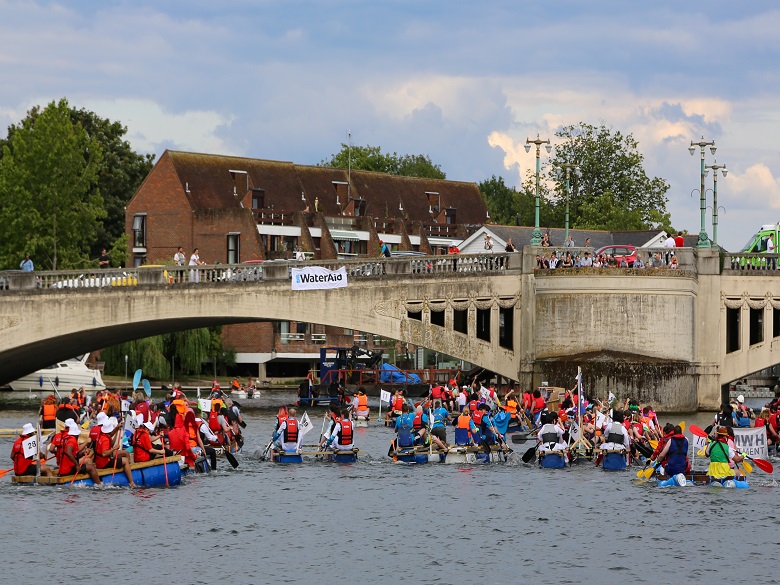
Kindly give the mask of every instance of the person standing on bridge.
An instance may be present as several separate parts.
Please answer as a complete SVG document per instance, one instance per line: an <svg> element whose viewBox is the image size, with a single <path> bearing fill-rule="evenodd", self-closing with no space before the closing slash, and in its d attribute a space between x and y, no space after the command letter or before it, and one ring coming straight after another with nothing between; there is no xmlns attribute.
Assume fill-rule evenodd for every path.
<svg viewBox="0 0 780 585"><path fill-rule="evenodd" d="M34 266L33 262L30 258L29 254L25 254L24 260L20 264L20 269L24 272L34 272Z"/></svg>
<svg viewBox="0 0 780 585"><path fill-rule="evenodd" d="M179 246L174 256L174 264L177 266L183 266L185 261L186 257L183 251L183 247Z"/></svg>
<svg viewBox="0 0 780 585"><path fill-rule="evenodd" d="M189 262L189 266L194 266L203 265L206 263L202 261L201 262L199 254L199 249L195 248L190 258ZM189 281L192 282L200 282L200 274L199 270L192 269L190 270Z"/></svg>

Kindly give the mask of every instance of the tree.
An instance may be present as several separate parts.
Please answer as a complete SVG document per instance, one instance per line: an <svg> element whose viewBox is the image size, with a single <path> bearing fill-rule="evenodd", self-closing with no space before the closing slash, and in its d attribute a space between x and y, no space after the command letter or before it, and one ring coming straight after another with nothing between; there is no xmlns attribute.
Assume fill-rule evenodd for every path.
<svg viewBox="0 0 780 585"><path fill-rule="evenodd" d="M74 125L80 125L86 132L88 137L101 145L103 156L97 167L98 171L97 182L93 188L101 194L106 215L97 226L94 238L90 245L90 256L96 259L104 246L110 250L121 243L117 241L125 232L125 206L153 167L155 156L151 154L142 155L135 152L124 138L127 128L119 123L109 121L88 110L69 108L70 119ZM2 146L11 142L15 133L28 125L34 125L41 112L40 106L36 106L27 113L27 117L18 125L11 125L8 129L8 137L4 140L0 140L0 156L2 156Z"/></svg>
<svg viewBox="0 0 780 585"><path fill-rule="evenodd" d="M434 164L427 155L411 155L383 154L380 147L366 146L350 146L342 143L340 152L332 155L329 160L325 159L320 162L318 166L324 166L345 169L349 168L353 169L388 173L392 175L442 179L447 177L438 164Z"/></svg>
<svg viewBox="0 0 780 585"><path fill-rule="evenodd" d="M50 269L77 267L89 261L91 244L95 241L98 221L106 216L97 183L98 172L102 159L102 148L96 140L90 138L81 126L72 122L67 101L63 99L56 103L52 102L36 116L25 119L20 127L15 129L3 148L3 154L0 160L0 232L0 265L16 268L23 253L29 253L39 268Z"/></svg>
<svg viewBox="0 0 780 585"><path fill-rule="evenodd" d="M512 225L533 226L535 222L535 177L528 178L520 191L506 185L503 177L497 177L493 175L491 179L485 180L479 183L479 188L486 203L491 218L496 224L505 225ZM540 187L540 226L549 226L554 212L549 201L547 186L543 184Z"/></svg>
<svg viewBox="0 0 780 585"><path fill-rule="evenodd" d="M553 198L557 216L563 217L566 197L565 171L561 168L566 162L579 164L579 172L571 172L570 223L572 227L595 229L654 229L669 226L670 220L666 207L668 200L665 195L670 186L663 178L648 177L643 167L644 156L637 151L638 143L631 134L625 135L618 131L612 131L603 124L598 127L583 123L562 128L555 135L564 141L556 149L548 171L548 179L556 184Z"/></svg>

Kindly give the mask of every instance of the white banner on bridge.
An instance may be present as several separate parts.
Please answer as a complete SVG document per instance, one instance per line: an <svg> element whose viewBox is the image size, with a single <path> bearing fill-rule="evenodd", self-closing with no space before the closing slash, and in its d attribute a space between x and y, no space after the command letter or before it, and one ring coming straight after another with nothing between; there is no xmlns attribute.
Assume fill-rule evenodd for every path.
<svg viewBox="0 0 780 585"><path fill-rule="evenodd" d="M344 266L334 271L318 266L310 266L302 268L291 268L291 274L292 290L332 289L346 287L347 285L347 274Z"/></svg>
<svg viewBox="0 0 780 585"><path fill-rule="evenodd" d="M754 428L734 428L734 436L735 448L738 453L744 453L756 459L768 459L768 453L766 427L756 427Z"/></svg>

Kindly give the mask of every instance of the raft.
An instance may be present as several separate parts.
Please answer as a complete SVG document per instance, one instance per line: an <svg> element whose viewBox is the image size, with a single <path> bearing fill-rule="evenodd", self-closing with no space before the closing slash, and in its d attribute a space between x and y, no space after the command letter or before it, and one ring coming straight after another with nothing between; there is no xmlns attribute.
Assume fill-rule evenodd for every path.
<svg viewBox="0 0 780 585"><path fill-rule="evenodd" d="M431 463L458 464L469 464L502 462L506 461L509 449L494 445L488 454L482 447L474 446L452 446L445 450L436 449L432 450L428 447L421 446L413 447L401 447L387 454L397 462L422 464Z"/></svg>
<svg viewBox="0 0 780 585"><path fill-rule="evenodd" d="M359 449L355 448L349 450L331 450L327 451L315 450L310 450L288 451L284 452L274 451L271 452L271 461L278 463L303 463L303 457L312 458L321 461L330 461L340 463L353 463L357 461Z"/></svg>
<svg viewBox="0 0 780 585"><path fill-rule="evenodd" d="M353 423L354 427L359 428L363 428L368 427L369 417L369 411L361 411L355 413Z"/></svg>
<svg viewBox="0 0 780 585"><path fill-rule="evenodd" d="M617 471L626 469L627 465L626 453L622 450L600 450L604 455L602 465L604 471Z"/></svg>
<svg viewBox="0 0 780 585"><path fill-rule="evenodd" d="M739 488L745 489L749 487L746 477L741 475L718 480L712 478L702 471L696 473L680 474L670 477L663 475L657 476L658 481L657 486L662 487L710 486L716 487ZM685 484L682 483L684 477Z"/></svg>
<svg viewBox="0 0 780 585"><path fill-rule="evenodd" d="M566 451L556 451L552 452L538 451L540 467L551 469L565 469L568 458Z"/></svg>
<svg viewBox="0 0 780 585"><path fill-rule="evenodd" d="M132 464L131 469L134 482L140 487L174 486L180 484L182 474L180 465L181 457L177 455L166 458L164 465L162 457L150 461ZM77 474L74 479L74 475L48 477L40 476L36 480L35 476L14 476L11 482L24 485L40 484L45 485L74 485L95 486L93 481L88 474ZM129 484L124 472L121 468L116 470L112 469L97 470L104 485L128 486Z"/></svg>

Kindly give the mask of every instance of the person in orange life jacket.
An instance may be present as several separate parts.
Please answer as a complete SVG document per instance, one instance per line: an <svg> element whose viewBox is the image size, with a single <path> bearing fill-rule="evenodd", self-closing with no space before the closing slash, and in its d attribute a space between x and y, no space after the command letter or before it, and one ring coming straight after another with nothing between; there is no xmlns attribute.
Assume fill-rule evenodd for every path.
<svg viewBox="0 0 780 585"><path fill-rule="evenodd" d="M78 440L81 430L74 420L70 419L65 422L65 428L52 439L49 450L54 452L58 467L58 475L62 477L79 473L87 473L96 485L100 485L102 482L92 461L89 457L84 456L80 463L79 458L86 450L88 443L80 446Z"/></svg>
<svg viewBox="0 0 780 585"><path fill-rule="evenodd" d="M56 412L56 418L62 422L71 419L77 422L79 417L77 405L73 405L69 396L61 399L59 407Z"/></svg>
<svg viewBox="0 0 780 585"><path fill-rule="evenodd" d="M130 454L126 451L120 448L121 443L119 430L121 427L115 417L109 417L101 426L101 431L95 444L95 466L99 469L114 468L123 470L128 480L129 486L135 486L130 467Z"/></svg>
<svg viewBox="0 0 780 585"><path fill-rule="evenodd" d="M341 414L341 418L335 424L333 431L328 439L326 448L332 448L337 451L352 450L354 447L354 432L352 423L349 419L349 413L348 409L344 409Z"/></svg>
<svg viewBox="0 0 780 585"><path fill-rule="evenodd" d="M458 417L455 422L456 427L455 434L455 444L461 446L474 444L474 438L481 440L478 429L473 420L468 409L465 409Z"/></svg>
<svg viewBox="0 0 780 585"><path fill-rule="evenodd" d="M47 465L38 462L35 456L25 457L22 443L31 437L36 434L36 430L30 423L26 423L23 427L20 435L13 444L10 457L13 462L13 468L14 474L18 476L25 475L34 475L49 476L53 475L53 471ZM44 453L39 453L39 458L42 462L45 458Z"/></svg>
<svg viewBox="0 0 780 585"><path fill-rule="evenodd" d="M151 434L154 430L154 424L144 420L144 414L136 414L136 428L131 441L133 448L133 458L134 462L142 462L149 461L159 456L166 454L164 449L158 449L153 446Z"/></svg>
<svg viewBox="0 0 780 585"><path fill-rule="evenodd" d="M674 427L673 433L668 439L664 447L659 454L657 459L662 462L665 473L669 477L682 473L689 473L691 466L687 456L689 443L683 433L682 429L679 425ZM650 464L654 465L656 461L651 459Z"/></svg>
<svg viewBox="0 0 780 585"><path fill-rule="evenodd" d="M364 417L368 420L369 413L368 400L364 387L359 387L353 401L353 411L352 413L355 418L359 416Z"/></svg>
<svg viewBox="0 0 780 585"><path fill-rule="evenodd" d="M55 397L53 395L49 395L46 399L43 400L39 412L41 419L41 429L52 429L56 428L56 416L57 406Z"/></svg>
<svg viewBox="0 0 780 585"><path fill-rule="evenodd" d="M203 442L199 428L201 419L196 418L195 412L189 408L184 417L184 425L188 435L189 446L196 458L202 453L206 454L206 448Z"/></svg>
<svg viewBox="0 0 780 585"><path fill-rule="evenodd" d="M275 446L278 450L285 451L297 451L298 447L299 431L299 423L296 417L296 410L292 408L288 412L286 418L282 421L272 437Z"/></svg>

